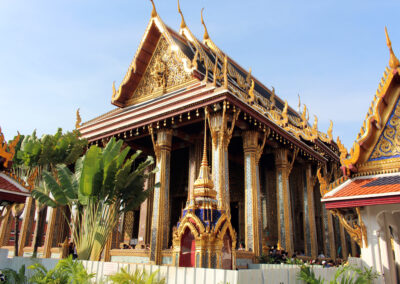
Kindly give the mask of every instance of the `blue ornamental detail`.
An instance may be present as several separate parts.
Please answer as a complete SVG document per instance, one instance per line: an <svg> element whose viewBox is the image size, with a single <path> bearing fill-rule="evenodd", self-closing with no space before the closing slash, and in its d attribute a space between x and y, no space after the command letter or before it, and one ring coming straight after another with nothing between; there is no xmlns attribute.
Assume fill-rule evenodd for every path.
<svg viewBox="0 0 400 284"><path fill-rule="evenodd" d="M400 121L400 103L399 105L400 97L396 103L395 107L390 116L384 129L381 134L377 143L368 161L376 161L385 159L396 158L400 158L400 139L399 135Z"/></svg>

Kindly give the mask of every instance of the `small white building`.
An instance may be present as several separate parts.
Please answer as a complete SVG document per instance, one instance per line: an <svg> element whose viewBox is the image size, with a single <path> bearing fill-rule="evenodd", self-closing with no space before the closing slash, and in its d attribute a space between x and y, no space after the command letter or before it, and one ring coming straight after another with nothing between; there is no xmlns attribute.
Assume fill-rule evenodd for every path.
<svg viewBox="0 0 400 284"><path fill-rule="evenodd" d="M385 283L400 283L400 140L400 64L392 49L390 40L386 32L390 56L389 66L385 71L361 129L350 152L341 144L339 138L337 142L341 152L341 168L343 176L329 185L327 169L323 178L320 170L318 176L321 185L321 189L324 193L322 201L330 212L337 216L350 235L361 247L361 257L365 263L373 267L379 272L384 275Z"/></svg>

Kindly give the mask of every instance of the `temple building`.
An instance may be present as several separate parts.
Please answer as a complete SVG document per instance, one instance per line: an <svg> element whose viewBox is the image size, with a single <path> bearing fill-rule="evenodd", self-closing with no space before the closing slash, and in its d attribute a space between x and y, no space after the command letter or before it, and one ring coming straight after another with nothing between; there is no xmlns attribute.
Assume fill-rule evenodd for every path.
<svg viewBox="0 0 400 284"><path fill-rule="evenodd" d="M150 21L132 62L118 89L113 85L112 103L117 107L110 112L82 124L78 129L90 143L105 145L110 137L121 139L134 149L140 149L155 156L159 171L149 184L160 182L161 186L155 189L152 196L141 207L124 218L115 232L108 257L112 260L209 267L224 267L224 257L217 259L215 252L230 252L227 258L232 260L226 267L231 268L253 261L267 245L277 246L288 251L290 255L297 251L314 258L322 252L327 257L337 258L338 247L342 247L341 256L347 257L350 241L338 221L321 206L317 169L322 168L334 178L339 175L339 149L332 138L332 124L326 134L318 130L318 118L310 125L308 110L296 111L276 95L274 88L268 88L219 49L209 36L203 17L204 35L202 42L195 37L186 24L180 8L181 24L178 33L166 26L153 6ZM122 243L129 243L131 239L138 243L133 251L120 249ZM210 160L211 172L210 177L202 156ZM245 250L236 250L241 242ZM210 134L204 135L205 123ZM207 147L202 155L203 144Z"/></svg>
<svg viewBox="0 0 400 284"><path fill-rule="evenodd" d="M385 29L390 55L389 67L385 71L362 126L350 152L338 141L340 152L341 169L344 175L331 184L320 174L321 189L325 194L322 200L326 208L338 217L342 224L361 247L361 257L368 264L384 275L385 283L399 283L400 279L400 167L400 142L399 138L400 112L400 64L392 49L391 42Z"/></svg>
<svg viewBox="0 0 400 284"><path fill-rule="evenodd" d="M105 145L112 136L123 140L125 144L156 157L157 174L145 182L145 188L152 188L154 184L159 183L148 199L138 209L125 214L114 231L102 257L106 261L110 261L235 269L253 262L271 245L285 250L291 255L297 252L313 259L322 254L328 258L347 258L350 252L354 257L359 254L358 244L345 232L343 223L322 205L320 186L317 173L323 174L328 183L340 177L340 150L332 135L332 122L326 133L319 131L317 116L310 124L307 106L296 111L277 95L273 87L268 88L218 48L209 35L202 14L200 19L204 27L203 41L198 40L186 24L178 2L178 11L181 16L180 30L176 32L163 23L153 3L150 21L131 64L118 89L113 83L112 103L116 108L87 122L77 124L77 128L90 144ZM39 251L44 257L63 257L62 245L68 233L61 213L48 208L45 231ZM32 233L27 233L19 255L29 255L31 248ZM30 232L36 223L34 205L31 210L24 213ZM131 244L135 249L123 249Z"/></svg>

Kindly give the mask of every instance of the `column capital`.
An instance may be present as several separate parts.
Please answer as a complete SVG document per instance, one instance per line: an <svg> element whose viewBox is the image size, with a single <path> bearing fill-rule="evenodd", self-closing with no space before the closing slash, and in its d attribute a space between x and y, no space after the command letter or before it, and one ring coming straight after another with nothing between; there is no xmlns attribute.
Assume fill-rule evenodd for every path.
<svg viewBox="0 0 400 284"><path fill-rule="evenodd" d="M149 130L153 145L154 150L157 160L159 159L161 150L171 151L172 140L173 130L168 128L163 128L155 132L153 128L149 126ZM157 139L155 137L156 135Z"/></svg>
<svg viewBox="0 0 400 284"><path fill-rule="evenodd" d="M263 141L262 144L259 144L260 132L253 130L247 130L242 133L243 141L243 146L244 152L245 154L250 153L255 153L256 155L256 163L258 164L260 159L266 142L267 134L268 133L264 133L263 137Z"/></svg>
<svg viewBox="0 0 400 284"><path fill-rule="evenodd" d="M278 148L274 151L275 163L276 167L279 168L285 168L289 166L288 155L288 150L284 148Z"/></svg>
<svg viewBox="0 0 400 284"><path fill-rule="evenodd" d="M235 124L237 120L241 110L236 110L232 115L226 114L227 104L224 100L221 112L209 113L208 108L205 108L205 114L208 121L211 134L212 138L212 142L214 146L222 147L227 148L231 139ZM231 121L231 125L228 129L228 121Z"/></svg>

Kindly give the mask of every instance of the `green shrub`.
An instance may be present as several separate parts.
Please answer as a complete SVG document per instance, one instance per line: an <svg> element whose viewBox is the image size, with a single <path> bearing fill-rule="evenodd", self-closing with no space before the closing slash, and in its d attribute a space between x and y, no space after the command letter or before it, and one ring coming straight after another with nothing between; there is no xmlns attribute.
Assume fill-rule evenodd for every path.
<svg viewBox="0 0 400 284"><path fill-rule="evenodd" d="M259 263L264 264L274 264L276 262L276 258L265 254L261 254L263 255L259 256L258 261L259 259Z"/></svg>
<svg viewBox="0 0 400 284"><path fill-rule="evenodd" d="M333 279L329 281L329 284L370 284L374 279L378 278L379 274L373 271L373 268L368 268L364 267L363 269L356 268L351 266L340 266L337 270ZM298 279L305 281L305 283L310 284L322 284L326 282L326 280L320 277L317 279L314 272L311 270L310 266L303 265L298 275Z"/></svg>
<svg viewBox="0 0 400 284"><path fill-rule="evenodd" d="M25 275L25 265L22 265L18 272L15 271L11 269L3 269L2 272L4 274L6 281L3 283L18 284L24 284L29 282L27 282L27 278Z"/></svg>
<svg viewBox="0 0 400 284"><path fill-rule="evenodd" d="M134 273L130 273L123 268L122 267L121 271L111 276L109 276L109 280L114 284L165 284L166 282L164 277L160 280L156 280L156 278L159 272L157 271L154 272L150 274L147 273L144 269L141 271L137 269Z"/></svg>
<svg viewBox="0 0 400 284"><path fill-rule="evenodd" d="M28 267L29 269L33 270L33 274L29 281L30 283L37 284L53 283L54 284L82 284L91 283L90 281L94 276L94 274L88 274L82 263L78 261L72 259L72 255L67 258L63 259L58 262L54 269L48 270L40 263L36 263Z"/></svg>

